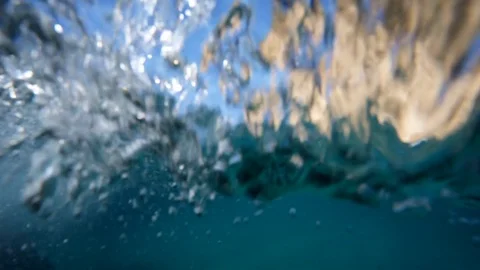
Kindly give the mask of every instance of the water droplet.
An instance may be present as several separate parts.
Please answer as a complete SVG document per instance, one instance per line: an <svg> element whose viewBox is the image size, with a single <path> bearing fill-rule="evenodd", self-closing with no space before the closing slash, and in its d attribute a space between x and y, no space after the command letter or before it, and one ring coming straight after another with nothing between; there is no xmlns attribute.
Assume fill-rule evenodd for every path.
<svg viewBox="0 0 480 270"><path fill-rule="evenodd" d="M59 24L55 24L54 27L55 32L59 34L62 34L63 32L63 27Z"/></svg>

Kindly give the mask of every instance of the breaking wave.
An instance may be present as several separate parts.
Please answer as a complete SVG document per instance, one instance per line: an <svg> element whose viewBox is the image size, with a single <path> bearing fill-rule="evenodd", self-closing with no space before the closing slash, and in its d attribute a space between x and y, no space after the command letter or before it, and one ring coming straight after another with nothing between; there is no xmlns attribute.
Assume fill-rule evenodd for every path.
<svg viewBox="0 0 480 270"><path fill-rule="evenodd" d="M480 59L480 10L473 0L458 6L456 1L425 1L421 2L332 0L312 1L247 1L175 0L75 1L69 0L17 1L0 1L0 110L1 114L0 163L2 185L20 185L18 192L27 207L36 212L52 212L66 204L80 215L85 204L94 201L100 204L116 189L139 182L157 186L173 200L192 203L195 213L202 214L206 204L218 194L242 196L269 201L297 189L316 188L320 194L367 204L390 203L396 212L413 207L430 208L430 199L444 196L476 202L480 199L479 127Z"/></svg>

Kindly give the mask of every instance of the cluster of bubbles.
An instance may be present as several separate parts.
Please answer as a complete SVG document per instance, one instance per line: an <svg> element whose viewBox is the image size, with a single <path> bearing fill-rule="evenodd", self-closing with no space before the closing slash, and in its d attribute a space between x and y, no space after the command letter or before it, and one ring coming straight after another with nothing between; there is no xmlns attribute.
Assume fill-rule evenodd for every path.
<svg viewBox="0 0 480 270"><path fill-rule="evenodd" d="M183 44L182 38L207 19L214 5L213 1L178 1L176 5L169 1L119 1L113 6L85 1L36 1L31 3L8 1L0 8L5 17L3 24L14 28L15 33L2 32L0 75L2 122L2 136L0 158L8 164L3 182L12 179L24 182L23 199L32 210L39 211L64 201L73 205L75 213L81 213L83 201L95 194L101 202L107 197L111 182L124 181L131 176L127 172L134 160L143 165L142 169L157 172L149 179L167 184L170 180L167 170L178 170L179 174L185 174L185 186L176 188L183 191L180 195L193 202L209 193L196 195L206 188L189 182L193 172L188 171L188 163L201 162L197 141L187 130L185 122L180 122L175 115L177 102L172 97L179 92L192 92L199 82L195 64L185 64L177 55ZM197 114L184 116L208 132L212 132L216 121L211 112L199 110ZM157 66L177 73L159 77L160 72L154 69L155 76L148 75L145 67L158 49L163 56ZM10 163L17 158L23 162ZM101 26L109 26L102 31Z"/></svg>

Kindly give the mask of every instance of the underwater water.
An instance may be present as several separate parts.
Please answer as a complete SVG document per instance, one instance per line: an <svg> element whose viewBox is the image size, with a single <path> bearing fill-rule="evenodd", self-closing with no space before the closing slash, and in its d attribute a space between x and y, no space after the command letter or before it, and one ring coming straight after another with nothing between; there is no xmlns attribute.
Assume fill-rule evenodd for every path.
<svg viewBox="0 0 480 270"><path fill-rule="evenodd" d="M38 260L29 260L26 269L338 269L477 269L479 262L478 240L471 238L479 233L478 211L458 210L453 213L432 210L428 215L413 215L395 214L388 211L376 211L349 203L335 202L320 199L314 194L297 194L274 203L260 214L255 206L245 201L221 200L209 207L209 214L199 219L188 211L172 216L165 213L170 205L168 200L140 204L138 209L133 209L127 200L137 195L137 189L120 196L108 212L77 221L70 220L65 225L65 217L43 227L40 231L32 218L16 228L2 229L2 233L17 236L19 248L27 244L26 251L18 251L9 257L2 259L4 264L13 258L25 260L24 253L33 248L39 251L56 268L40 268ZM295 215L290 214L291 208L297 209ZM153 218L159 209L158 219Z"/></svg>
<svg viewBox="0 0 480 270"><path fill-rule="evenodd" d="M478 269L480 265L480 100L480 6L473 1L327 0L309 1L133 0L117 1L31 0L0 0L0 211L0 270L85 269L230 269Z"/></svg>

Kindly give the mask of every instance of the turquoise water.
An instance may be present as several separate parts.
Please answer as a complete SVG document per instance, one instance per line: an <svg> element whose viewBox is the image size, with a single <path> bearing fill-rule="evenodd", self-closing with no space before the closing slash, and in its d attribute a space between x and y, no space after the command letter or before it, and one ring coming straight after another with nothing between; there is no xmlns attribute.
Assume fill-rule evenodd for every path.
<svg viewBox="0 0 480 270"><path fill-rule="evenodd" d="M394 215L388 212L381 212L344 203L322 201L311 195L303 195L284 199L270 206L259 216L251 216L254 209L241 202L223 201L212 207L211 213L202 219L181 216L170 220L160 219L155 226L149 227L143 222L132 222L133 230L112 230L104 236L108 246L115 246L97 254L97 269L264 269L393 269L477 269L479 265L479 249L473 245L472 234L479 233L479 228L462 225L452 225L448 223L448 216L444 213L432 213L427 217L403 215ZM232 225L232 221L237 215L249 217L249 222ZM117 235L123 231L127 234L128 242L119 241ZM296 206L297 212L295 217L289 216L289 208ZM160 229L164 234L160 239L155 236ZM71 251L81 248L72 243Z"/></svg>
<svg viewBox="0 0 480 270"><path fill-rule="evenodd" d="M480 264L480 247L474 237L480 234L480 225L466 224L465 217L473 222L480 217L478 210L451 208L439 202L432 212L426 214L422 212L395 214L388 210L373 209L344 202L320 199L316 194L298 194L287 197L261 208L247 201L236 201L232 199L219 199L208 208L208 214L200 218L192 214L188 208L180 209L176 215L167 215L170 202L150 200L146 203L139 202L137 210L127 201L138 193L136 188L117 196L109 205L109 209L106 213L92 214L88 219L70 220L65 226L65 219L60 217L47 221L29 220L30 228L9 229L8 235L14 236L23 231L18 243L36 243L36 249L58 269L136 269L140 270L161 269L206 269L210 270L271 269L383 269L387 270L406 269L460 269L464 270L477 269ZM151 221L157 209L161 209L156 220ZM21 260L23 255L20 251L16 256ZM40 227L45 227L43 231L35 231ZM38 269L31 264L29 269ZM8 232L2 228L2 234Z"/></svg>

